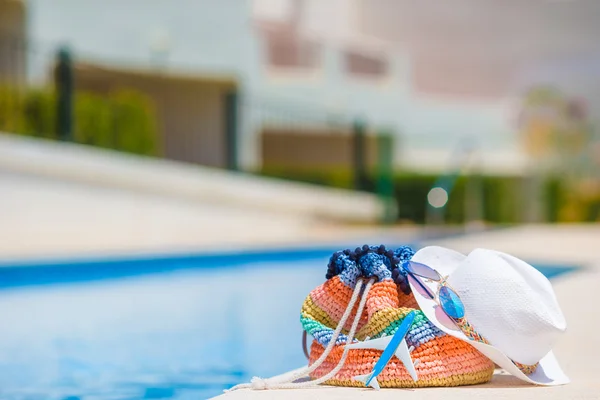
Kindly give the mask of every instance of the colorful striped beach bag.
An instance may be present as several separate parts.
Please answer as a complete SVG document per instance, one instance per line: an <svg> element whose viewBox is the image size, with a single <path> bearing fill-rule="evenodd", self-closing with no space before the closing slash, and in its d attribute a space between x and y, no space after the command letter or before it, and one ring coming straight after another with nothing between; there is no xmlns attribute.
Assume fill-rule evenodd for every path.
<svg viewBox="0 0 600 400"><path fill-rule="evenodd" d="M455 386L485 383L491 379L495 364L467 343L444 333L433 325L418 308L400 264L413 256L414 252L410 247L402 247L392 251L382 246L366 246L334 253L330 260L325 282L309 293L301 308L301 321L304 331L313 338L309 356L309 366L305 371L314 383L322 383L330 385L364 387L364 383L355 378L369 375L382 355L382 349L369 348L351 349L345 344L370 340L395 334L408 314L412 312L413 320L404 338L410 349L418 379L414 381L404 364L394 355L377 377L380 387L401 388L412 387Z"/></svg>

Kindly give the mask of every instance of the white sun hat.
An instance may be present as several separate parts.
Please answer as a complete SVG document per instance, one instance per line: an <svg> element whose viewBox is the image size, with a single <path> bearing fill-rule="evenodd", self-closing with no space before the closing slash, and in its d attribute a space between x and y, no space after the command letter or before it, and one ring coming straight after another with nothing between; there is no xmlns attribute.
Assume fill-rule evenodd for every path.
<svg viewBox="0 0 600 400"><path fill-rule="evenodd" d="M569 383L569 379L561 369L552 351L553 346L559 336L566 331L566 323L549 280L541 273L526 262L504 253L483 249L475 249L467 256L444 247L430 246L420 250L412 257L412 261L427 265L438 272L447 286L456 292L464 306L464 317L454 321L441 309L438 294L434 300L424 294L424 290L409 279L414 296L425 316L442 331L467 342L509 373L526 382L542 385L557 385ZM417 278L434 293L438 293L440 282Z"/></svg>

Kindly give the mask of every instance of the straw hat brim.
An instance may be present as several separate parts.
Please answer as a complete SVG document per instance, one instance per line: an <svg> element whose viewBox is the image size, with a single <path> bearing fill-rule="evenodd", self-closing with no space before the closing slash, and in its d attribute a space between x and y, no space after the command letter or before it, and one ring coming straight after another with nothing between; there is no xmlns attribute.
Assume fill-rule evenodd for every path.
<svg viewBox="0 0 600 400"><path fill-rule="evenodd" d="M443 311L439 310L438 303L426 296L422 295L420 290L411 284L412 291L420 308L428 319L437 327L444 332L468 343L505 370L521 380L538 385L562 385L570 382L569 378L565 375L552 351L542 358L534 373L527 375L522 372L503 352L491 345L475 341L469 338L449 320ZM445 276L451 275L454 270L459 267L462 261L466 259L465 255L443 247L431 246L421 250L414 255L412 260L430 266ZM431 288L435 294L437 282L424 283Z"/></svg>

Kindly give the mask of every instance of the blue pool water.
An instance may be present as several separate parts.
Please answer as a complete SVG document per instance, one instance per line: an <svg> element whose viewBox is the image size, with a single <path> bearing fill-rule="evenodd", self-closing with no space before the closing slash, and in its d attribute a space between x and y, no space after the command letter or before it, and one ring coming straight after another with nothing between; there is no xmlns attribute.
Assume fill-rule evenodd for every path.
<svg viewBox="0 0 600 400"><path fill-rule="evenodd" d="M270 376L301 366L306 362L301 349L300 306L308 292L323 281L328 258L334 249L302 249L257 252L121 259L81 262L25 264L0 266L0 319L3 323L0 332L0 399L137 399L141 398L204 399L217 395L224 389L257 375ZM574 268L539 265L539 269L550 278Z"/></svg>

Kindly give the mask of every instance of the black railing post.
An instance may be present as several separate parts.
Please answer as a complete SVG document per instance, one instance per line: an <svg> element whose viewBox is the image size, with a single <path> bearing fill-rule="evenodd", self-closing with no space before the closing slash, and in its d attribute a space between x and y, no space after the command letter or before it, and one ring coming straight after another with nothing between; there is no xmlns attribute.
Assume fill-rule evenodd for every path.
<svg viewBox="0 0 600 400"><path fill-rule="evenodd" d="M237 90L232 90L225 95L225 136L226 158L226 167L230 170L239 170L238 159L238 130L239 108L239 96Z"/></svg>
<svg viewBox="0 0 600 400"><path fill-rule="evenodd" d="M66 47L62 47L58 52L56 70L55 81L57 96L57 107L56 111L57 135L60 140L69 141L73 140L73 71L72 58L70 52Z"/></svg>
<svg viewBox="0 0 600 400"><path fill-rule="evenodd" d="M367 177L366 154L366 126L363 120L356 120L353 125L353 160L354 186L356 190L367 190L367 183L368 177Z"/></svg>

